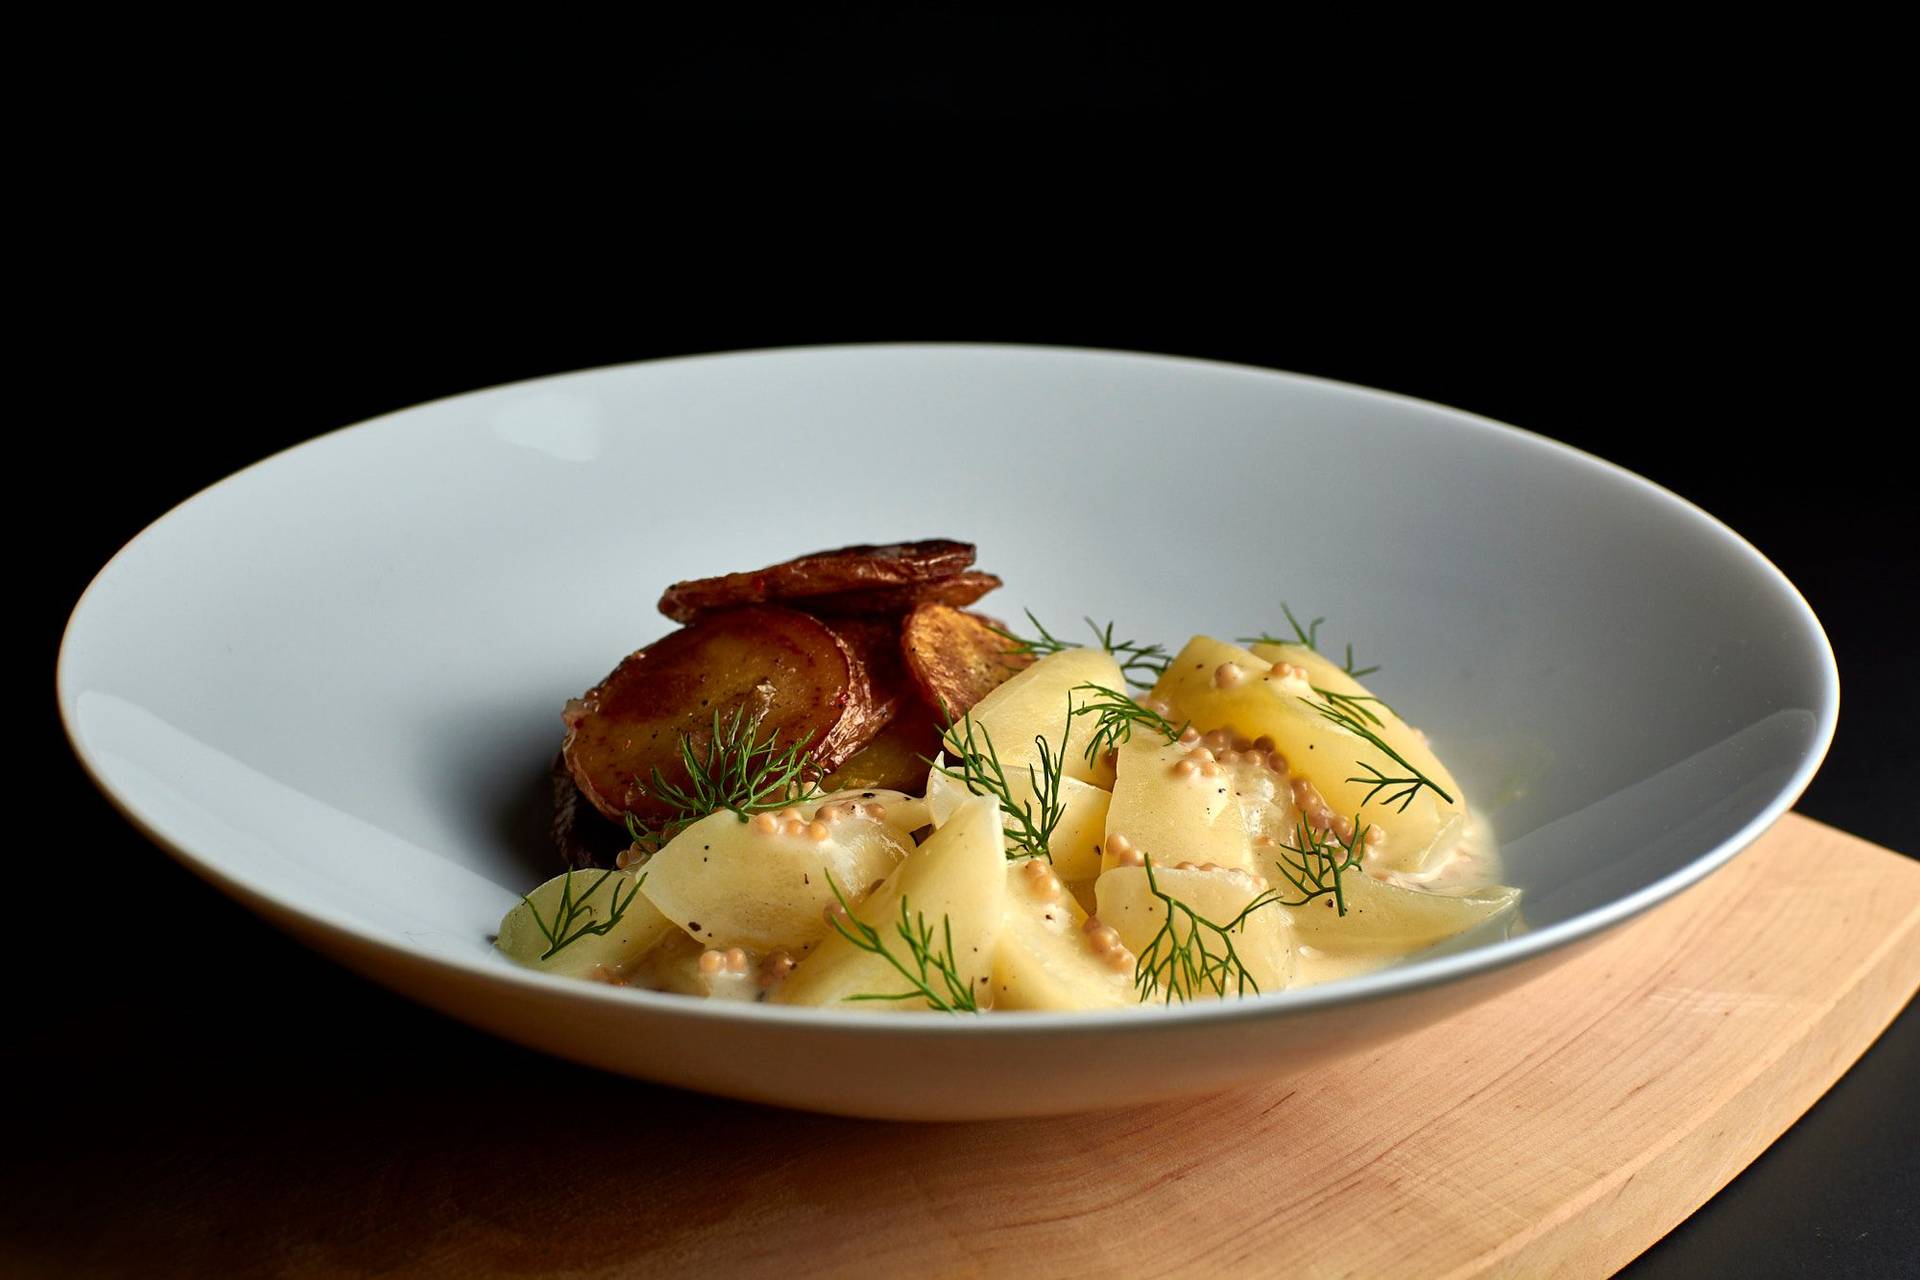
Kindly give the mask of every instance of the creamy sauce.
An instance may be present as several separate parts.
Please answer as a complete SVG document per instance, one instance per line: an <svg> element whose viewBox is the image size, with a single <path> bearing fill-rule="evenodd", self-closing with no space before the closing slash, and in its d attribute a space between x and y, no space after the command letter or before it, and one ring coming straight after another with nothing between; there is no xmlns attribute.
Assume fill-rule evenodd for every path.
<svg viewBox="0 0 1920 1280"><path fill-rule="evenodd" d="M767 994L756 975L760 957L754 956L754 968L745 974L702 972L699 962L704 948L689 938L676 938L646 954L625 977L624 985L661 992L710 998L752 1001L764 1000ZM1418 872L1368 871L1377 878L1400 887L1443 896L1465 896L1501 884L1502 864L1491 823L1476 811L1456 845ZM1487 925L1428 948L1402 953L1333 953L1304 942L1295 948L1296 965L1289 989L1362 976L1418 956L1440 953L1487 941L1487 928L1498 928L1501 937L1522 926L1517 908ZM1248 785L1249 808L1271 805L1287 818L1277 829L1286 830L1295 816L1282 789L1278 797Z"/></svg>
<svg viewBox="0 0 1920 1280"><path fill-rule="evenodd" d="M692 939L682 935L652 949L635 964L623 985L653 991L715 999L755 1002L765 999L766 989L761 972L764 958L750 951L748 967L743 971L721 969L712 973L703 968L701 959L708 949Z"/></svg>
<svg viewBox="0 0 1920 1280"><path fill-rule="evenodd" d="M1467 896L1483 890L1502 886L1502 863L1491 822L1477 812L1470 812L1466 828L1456 845L1419 872L1369 871L1377 878L1400 887L1441 896ZM1431 946L1401 953L1373 954L1333 954L1306 943L1297 944L1293 988L1362 976L1420 956L1442 954L1480 944L1525 928L1516 906L1483 925Z"/></svg>
<svg viewBox="0 0 1920 1280"><path fill-rule="evenodd" d="M1310 946L1300 945L1296 950L1296 965L1294 979L1289 989L1360 976L1388 967L1405 957L1394 955L1330 955Z"/></svg>
<svg viewBox="0 0 1920 1280"><path fill-rule="evenodd" d="M1369 874L1400 887L1445 896L1464 896L1501 884L1502 865L1491 823L1477 811L1470 811L1464 832L1451 849L1433 858L1426 867L1414 872L1392 870L1378 871L1369 868ZM1370 855L1362 863L1374 861Z"/></svg>
<svg viewBox="0 0 1920 1280"><path fill-rule="evenodd" d="M851 821L866 832L883 825L886 849L898 850L902 910L909 881L936 903L957 903L942 930L974 929L972 951L938 960L939 936L922 917L923 940L865 921L868 940L906 976L896 934L918 961L919 974L952 973L991 952L994 971L1030 975L1017 983L995 977L979 1003L985 1008L998 988L1015 1009L1105 1008L1116 974L1132 971L1137 955L1115 941L1136 928L1127 945L1151 950L1168 914L1127 878L1152 847L1166 852L1168 883L1189 876L1174 893L1190 919L1228 921L1263 892L1266 915L1246 919L1233 961L1201 953L1201 961L1290 988L1360 977L1405 961L1482 946L1523 928L1515 891L1502 886L1503 868L1492 824L1455 789L1445 808L1411 813L1372 811L1337 783L1323 793L1312 778L1339 779L1346 747L1315 719L1300 729L1299 714L1273 722L1273 736L1248 740L1220 727L1203 733L1189 726L1165 751L1151 737L1136 754L1142 772L1115 774L1121 743L1107 752L1103 782L1060 775L1079 807L1061 801L1055 849L1083 855L1071 863L1030 864L1001 909L983 886L1000 872L999 826L945 820L979 802L937 769L925 797L874 789L816 797L702 834L686 861L706 885L723 865L734 878L732 896L715 891L675 912L671 844L651 860L622 859L624 870L654 869L646 895L683 929L615 971L589 975L619 985L711 999L813 1003L842 1000L830 976L854 954L843 947L822 952L817 908L830 925L880 887L889 862L857 877L837 904L818 901L822 882L805 874L811 862L790 867L768 861L774 852L822 859L844 847L838 824ZM1218 722L1238 714L1228 699L1262 693L1246 658L1183 669L1184 693ZM1092 918L1061 947L1035 948L1032 938L1054 935L1021 927L1036 895L1052 901L1071 891ZM1257 669L1290 687L1274 695L1300 699L1314 691L1307 669L1282 662ZM1342 872L1347 913L1336 913L1329 870L1347 850L1359 855L1357 868ZM1084 990L1043 977L1049 964L1100 980ZM1039 673L1050 663L1086 664L1085 651L1071 650L1045 658L1027 670ZM1192 982L1205 983L1206 963L1195 968L1190 944L1175 941ZM1177 724L1188 718L1149 697L1140 706ZM733 909L743 903L765 909L777 927ZM1197 636L1190 649L1235 652L1218 642ZM908 851L944 840L943 852L916 859ZM933 987L920 987L933 1008L947 1008ZM961 1007L972 1007L970 975L958 996ZM1346 817L1332 807L1343 796L1357 808ZM1396 838L1408 843L1397 860L1388 848ZM1007 912L994 930L986 923L995 909ZM723 943L735 941L773 948L765 952ZM1422 760L1427 756L1403 740L1401 749ZM893 1000L893 991L850 997ZM1362 811L1378 819L1357 830ZM1198 925L1172 931L1192 938ZM1106 922L1096 917L1101 906L1112 908ZM1163 948L1158 964L1175 964ZM729 920L707 915L725 907ZM1096 878L1114 894L1095 891Z"/></svg>

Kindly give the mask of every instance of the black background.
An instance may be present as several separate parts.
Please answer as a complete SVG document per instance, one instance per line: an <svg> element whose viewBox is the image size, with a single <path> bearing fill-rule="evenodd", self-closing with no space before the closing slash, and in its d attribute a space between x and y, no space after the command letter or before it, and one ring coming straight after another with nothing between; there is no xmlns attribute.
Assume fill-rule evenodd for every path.
<svg viewBox="0 0 1920 1280"><path fill-rule="evenodd" d="M71 364L46 466L26 480L57 500L24 554L38 598L28 617L46 679L67 613L95 569L162 511L233 469L329 429L426 399L542 373L699 351L862 340L995 340L1165 351L1315 373L1421 396L1524 426L1628 466L1701 505L1747 537L1800 587L1828 628L1842 668L1843 716L1831 756L1800 810L1911 855L1916 683L1910 658L1920 538L1894 440L1908 433L1873 389L1894 345L1861 321L1860 296L1879 294L1871 202L1801 144L1805 135L1748 99L1761 128L1733 139L1708 115L1636 124L1508 147L1497 160L1507 182L1434 185L1377 151L1373 181L1279 179L1313 137L1298 122L1200 157L1165 118L1092 137L1060 127L1208 97L1208 68L1127 40L1079 50L1112 77L1099 92L1040 89L1031 50L992 75L883 75L857 58L802 69L768 40L694 42L635 91L669 115L736 114L759 128L694 144L708 162L688 170L681 135L638 128L585 161L496 102L470 113L459 100L391 136L376 173L318 111L229 148L203 145L252 100L182 85L155 118L132 113L115 146L87 154L84 179L46 195L54 286L33 315L51 360ZM133 950L77 944L43 922L24 934L57 962L18 992L4 1054L37 1096L9 1182L8 1229L36 1243L35 1203L102 1195L134 1215L147 1187L99 1187L103 1166L161 1177L169 1158L215 1159L259 1124L278 1126L292 1150L312 1129L302 1101L318 1093L441 1095L439 1119L494 1087L614 1099L620 1083L498 1043L424 1013L307 955L144 845L94 792L67 752L46 686L34 682L42 766L31 800L151 921ZM1920 1133L1911 1103L1920 1039L1910 1010L1829 1096L1729 1188L1631 1268L1639 1275L1908 1275L1920 1253ZM1033 109L1056 118L1015 157L1004 126L983 137L894 129L843 155L822 144L821 121L868 124L1021 117ZM1447 134L1410 101L1395 136L1452 165L1482 130ZM705 77L724 64L757 84L716 106ZM1583 173L1544 173L1571 146ZM431 204L410 198L430 174Z"/></svg>

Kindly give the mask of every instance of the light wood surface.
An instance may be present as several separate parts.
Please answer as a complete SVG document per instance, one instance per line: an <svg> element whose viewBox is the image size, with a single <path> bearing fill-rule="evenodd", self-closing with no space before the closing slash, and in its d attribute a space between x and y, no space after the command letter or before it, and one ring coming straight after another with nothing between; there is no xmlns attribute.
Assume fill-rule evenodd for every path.
<svg viewBox="0 0 1920 1280"><path fill-rule="evenodd" d="M1920 987L1920 864L1791 815L1725 870L1526 986L1315 1079L1095 1117L924 1127L784 1113L606 1079L575 1114L552 1106L516 1125L476 1107L471 1132L422 1144L405 1117L390 1118L391 1134L342 1133L295 1152L225 1145L217 1162L181 1153L148 1210L89 1209L80 1270L198 1274L735 1275L1604 1275L1624 1264L1706 1201L1826 1090ZM299 1169L299 1194L287 1194L286 1167Z"/></svg>

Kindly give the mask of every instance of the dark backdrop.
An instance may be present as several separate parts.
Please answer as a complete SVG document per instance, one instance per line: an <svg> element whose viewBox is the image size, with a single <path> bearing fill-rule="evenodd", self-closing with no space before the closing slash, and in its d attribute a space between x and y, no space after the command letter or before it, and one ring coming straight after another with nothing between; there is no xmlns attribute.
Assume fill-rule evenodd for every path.
<svg viewBox="0 0 1920 1280"><path fill-rule="evenodd" d="M42 595L29 620L41 648L30 680L48 803L73 847L106 864L154 930L140 955L68 946L8 1038L7 1053L42 1098L28 1129L58 1154L15 1180L17 1214L37 1196L86 1193L105 1160L160 1177L170 1153L219 1151L256 1116L455 1075L469 1092L500 1078L556 1091L597 1089L597 1078L441 1022L309 957L147 848L91 789L65 751L46 687L64 617L94 569L166 508L239 466L331 428L452 392L583 366L715 349L879 339L977 339L1129 348L1239 361L1351 380L1463 407L1561 439L1637 470L1699 504L1745 535L1801 588L1829 629L1842 669L1840 734L1801 811L1912 854L1915 748L1906 724L1920 706L1910 657L1917 544L1913 506L1878 434L1888 424L1863 388L1879 355L1869 339L1853 345L1825 262L1763 251L1770 235L1729 235L1724 210L1566 223L1559 207L1505 205L1471 242L1432 232L1407 195L1387 228L1352 245L1267 227L1160 224L1125 203L1059 222L1026 207L1016 184L950 218L938 193L887 196L843 213L832 236L800 230L789 216L814 188L762 189L720 230L654 223L638 201L624 234L472 229L465 213L388 223L375 190L338 222L287 219L284 200L199 211L97 246L41 321L60 347L89 361L42 484L62 497L27 556ZM1644 1275L1895 1274L1919 1256L1920 1143L1907 1088L1920 1069L1911 1011L1826 1100L1729 1189L1636 1265ZM1549 224L1545 240L1517 236L1528 219Z"/></svg>

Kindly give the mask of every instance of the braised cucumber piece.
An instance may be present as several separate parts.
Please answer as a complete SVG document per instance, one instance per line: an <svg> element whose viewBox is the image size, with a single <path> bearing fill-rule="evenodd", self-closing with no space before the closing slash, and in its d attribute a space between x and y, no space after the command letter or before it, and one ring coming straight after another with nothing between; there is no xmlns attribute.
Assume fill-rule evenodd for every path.
<svg viewBox="0 0 1920 1280"><path fill-rule="evenodd" d="M1118 772L1107 820L1102 867L1136 866L1150 856L1158 867L1174 868L1182 863L1213 864L1239 870L1249 870L1256 865L1246 821L1237 798L1234 770L1215 765L1211 774L1192 760L1190 747L1141 732L1118 748Z"/></svg>
<svg viewBox="0 0 1920 1280"><path fill-rule="evenodd" d="M679 930L641 894L635 873L590 869L567 872L540 885L504 916L494 945L506 956L528 967L565 976L617 979L627 976L647 953Z"/></svg>
<svg viewBox="0 0 1920 1280"><path fill-rule="evenodd" d="M1119 1007L1135 1003L1131 960L1111 938L1096 938L1099 926L1088 929L1089 917L1060 880L1042 861L1025 860L1007 865L1006 922L994 955L992 982L995 1008L1062 1011Z"/></svg>
<svg viewBox="0 0 1920 1280"><path fill-rule="evenodd" d="M1339 915L1332 895L1322 895L1300 906L1277 907L1291 921L1297 941L1331 955L1375 955L1404 954L1423 949L1480 925L1517 906L1520 895L1517 889L1495 886L1462 896L1448 896L1395 885L1354 871L1342 877L1341 892L1347 913Z"/></svg>
<svg viewBox="0 0 1920 1280"><path fill-rule="evenodd" d="M1051 750L1059 748L1067 725L1069 706L1085 705L1089 696L1079 686L1097 685L1113 689L1126 688L1122 673L1111 655L1099 649L1075 648L1052 654L1001 684L971 709L968 716L980 746L989 740L1009 777L1024 776L1028 765L1039 763L1035 738L1045 738ZM1102 787L1112 786L1112 772L1101 759L1087 760L1084 749L1091 732L1085 716L1074 717L1061 757L1064 776ZM946 753L950 758L959 755L961 729L955 728L946 735Z"/></svg>
<svg viewBox="0 0 1920 1280"><path fill-rule="evenodd" d="M1281 660L1273 662L1247 649L1202 636L1193 638L1169 666L1153 693L1204 732L1222 728L1251 739L1269 737L1296 776L1309 780L1332 812L1384 833L1372 866L1416 872L1451 849L1466 832L1467 810L1460 787L1417 733L1343 671L1304 646L1262 646Z"/></svg>
<svg viewBox="0 0 1920 1280"><path fill-rule="evenodd" d="M1234 962L1225 964L1226 943L1218 934L1176 910L1169 928L1167 905L1153 891L1154 886L1202 920L1227 929L1266 887L1265 882L1240 871L1163 869L1155 864L1150 884L1146 867L1120 867L1104 872L1097 883L1098 919L1115 931L1134 958L1150 962L1155 939L1165 930L1171 935L1160 946L1185 948L1195 961L1192 970L1176 965L1160 976L1159 987L1145 998L1166 1000L1170 986L1178 999L1238 997L1242 973L1248 979L1246 994L1279 992L1289 986L1295 967L1294 942L1287 917L1270 905L1255 910L1230 931ZM1204 970L1218 974L1217 984L1192 976ZM1209 969L1209 956L1217 967Z"/></svg>
<svg viewBox="0 0 1920 1280"><path fill-rule="evenodd" d="M917 993L908 973L921 972L912 944L901 936L903 905L908 929L927 931L929 960L950 962L954 981L965 994L965 1005L956 1000L935 964L923 970L934 995L949 1007L987 1007L991 1002L990 969L1005 915L1006 871L1000 808L992 799L978 798L966 802L869 897L855 905L846 929L881 950L865 949L835 929L791 974L773 996L780 1003L880 1012L938 1008Z"/></svg>
<svg viewBox="0 0 1920 1280"><path fill-rule="evenodd" d="M664 915L709 949L739 947L760 953L782 950L798 954L818 943L829 931L824 912L836 902L828 873L852 902L861 900L907 856L909 846L897 830L872 816L871 806L856 799L825 802L760 814L743 823L733 812L721 811L689 825L646 864L645 896Z"/></svg>
<svg viewBox="0 0 1920 1280"><path fill-rule="evenodd" d="M1062 777L1058 788L1062 813L1049 838L1052 870L1070 885L1090 884L1099 873L1110 794L1099 787L1072 777ZM942 754L928 775L926 805L934 826L941 826L956 809L974 796L965 784L945 773L946 759ZM1030 805L1036 810L1039 806L1030 775L1023 772L1008 777L1009 795L1015 807ZM1017 843L1009 837L1007 846L1010 853L1019 852Z"/></svg>

